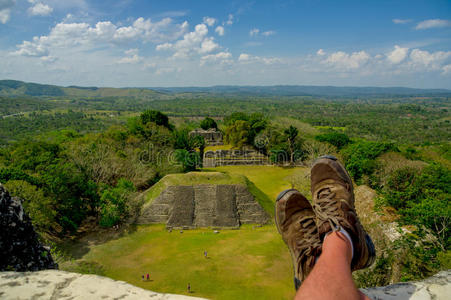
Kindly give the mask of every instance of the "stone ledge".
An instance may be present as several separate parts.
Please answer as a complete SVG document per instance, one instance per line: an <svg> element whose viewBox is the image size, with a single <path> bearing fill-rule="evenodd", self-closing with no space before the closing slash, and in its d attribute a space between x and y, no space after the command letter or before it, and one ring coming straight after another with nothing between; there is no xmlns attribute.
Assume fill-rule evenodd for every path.
<svg viewBox="0 0 451 300"><path fill-rule="evenodd" d="M415 300L445 300L450 299L451 291L451 270L450 270L440 272L433 276L422 281L399 283L394 284L382 287L377 287L360 290L373 300Z"/></svg>
<svg viewBox="0 0 451 300"><path fill-rule="evenodd" d="M78 300L93 299L136 299L171 300L187 300L204 299L181 295L157 293L137 287L122 281L117 281L105 277L94 275L86 275L54 270L47 270L35 272L0 272L0 299L74 299Z"/></svg>

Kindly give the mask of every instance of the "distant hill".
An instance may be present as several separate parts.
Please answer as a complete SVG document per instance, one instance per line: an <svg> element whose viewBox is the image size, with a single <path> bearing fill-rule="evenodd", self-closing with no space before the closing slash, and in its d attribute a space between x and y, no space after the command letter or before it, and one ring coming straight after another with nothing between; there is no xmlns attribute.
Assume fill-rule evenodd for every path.
<svg viewBox="0 0 451 300"><path fill-rule="evenodd" d="M201 87L186 87L152 88L153 90L168 93L203 93L222 94L226 95L230 94L270 96L333 96L340 97L351 96L355 97L362 96L451 96L451 90L443 89L419 89L400 87L347 87L325 86L311 86L289 85L278 85L274 86L223 86Z"/></svg>
<svg viewBox="0 0 451 300"><path fill-rule="evenodd" d="M66 96L73 97L121 97L147 99L155 98L162 99L178 95L186 97L190 94L206 94L230 96L313 96L340 97L381 97L404 96L451 96L451 90L443 89L419 89L400 87L352 87L318 86L284 85L266 86L223 86L201 87L172 87L164 88L160 87L150 88L122 88L88 87L73 86L63 87L59 86L33 83L29 83L13 80L0 80L0 96L39 96L62 97Z"/></svg>
<svg viewBox="0 0 451 300"><path fill-rule="evenodd" d="M74 86L64 87L53 85L40 84L11 80L0 80L0 96L34 96L38 97L40 96L61 97L65 96L72 97L87 97L91 98L102 97L118 97L143 98L155 98L162 94L161 93L145 88L109 88L87 87L82 87Z"/></svg>

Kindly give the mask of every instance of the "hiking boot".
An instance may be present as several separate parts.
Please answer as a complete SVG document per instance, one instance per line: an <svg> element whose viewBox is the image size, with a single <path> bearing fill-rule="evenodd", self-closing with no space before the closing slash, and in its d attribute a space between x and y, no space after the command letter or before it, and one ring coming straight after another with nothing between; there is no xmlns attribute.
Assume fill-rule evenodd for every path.
<svg viewBox="0 0 451 300"><path fill-rule="evenodd" d="M321 244L315 220L315 215L312 207L309 201L298 191L294 189L289 189L280 193L276 200L275 211L275 222L278 230L289 249L291 254L294 271L294 280L296 291L307 276L313 268L315 262L321 251Z"/></svg>
<svg viewBox="0 0 451 300"><path fill-rule="evenodd" d="M311 171L311 189L313 197L313 205L315 213L317 217L316 221L321 242L327 233L333 231L338 231L341 227L347 231L351 237L354 249L354 253L351 265L351 270L353 271L369 267L375 261L375 247L370 237L365 231L359 220L355 210L353 187L352 181L349 175L345 169L337 160L334 156L328 155L319 158L314 162Z"/></svg>

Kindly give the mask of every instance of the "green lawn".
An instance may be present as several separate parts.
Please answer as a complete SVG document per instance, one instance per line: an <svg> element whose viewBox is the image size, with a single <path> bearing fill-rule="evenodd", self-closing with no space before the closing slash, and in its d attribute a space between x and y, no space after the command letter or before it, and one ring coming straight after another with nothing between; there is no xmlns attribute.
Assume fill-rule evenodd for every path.
<svg viewBox="0 0 451 300"><path fill-rule="evenodd" d="M124 237L93 247L82 259L102 266L104 275L117 280L122 280L137 286L159 292L182 294L187 294L186 286L189 282L193 291L192 296L204 297L212 299L288 299L294 296L291 267L289 253L285 245L280 238L275 227L271 226L256 227L251 225L244 226L238 230L222 230L217 235L210 229L187 230L182 233L178 231L166 232L164 225L148 225L137 227L136 231ZM140 275L150 273L151 281L142 281ZM204 251L208 252L208 259L204 258Z"/></svg>
<svg viewBox="0 0 451 300"><path fill-rule="evenodd" d="M293 177L300 177L309 170L306 168L295 167L295 168L272 166L250 166L245 165L241 166L225 166L208 169L206 170L211 170L233 174L245 175L258 188L262 191L274 202L278 194L285 189L292 188L292 183L297 184L297 181L293 181Z"/></svg>

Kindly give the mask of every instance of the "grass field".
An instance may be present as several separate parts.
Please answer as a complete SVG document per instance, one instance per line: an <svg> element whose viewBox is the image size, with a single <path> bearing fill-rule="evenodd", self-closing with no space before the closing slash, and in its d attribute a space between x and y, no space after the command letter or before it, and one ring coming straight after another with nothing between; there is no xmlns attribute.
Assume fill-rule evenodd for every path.
<svg viewBox="0 0 451 300"><path fill-rule="evenodd" d="M293 168L288 167L268 166L260 166L226 166L207 169L232 174L244 175L262 191L274 202L278 194L285 189L291 188L300 180L295 180L293 179L301 177L309 170L306 168L297 167Z"/></svg>
<svg viewBox="0 0 451 300"><path fill-rule="evenodd" d="M190 283L193 291L190 295L215 299L291 299L294 295L291 261L288 251L274 225L260 227L249 225L243 226L238 230L222 230L216 235L212 229L202 229L167 232L164 225L140 226L121 237L96 245L85 241L83 246L80 241L72 246L72 252L77 251L81 248L89 248L79 261L95 266L94 272L144 288L159 292L182 294L187 294L186 286ZM273 204L278 193L284 189L291 187L293 175L305 173L306 168L286 168L270 166L227 166L202 170L206 172L216 171L228 173L232 181L241 180L239 175L245 175L250 181L250 187L254 186L267 198L266 209L273 212ZM62 269L73 270L73 262L59 265ZM141 274L151 273L151 281L141 281ZM208 252L209 259L203 257L204 251ZM215 172L210 178L219 177Z"/></svg>
<svg viewBox="0 0 451 300"><path fill-rule="evenodd" d="M289 254L274 226L255 227L251 225L244 226L239 230L222 230L217 234L208 229L189 230L182 233L178 231L166 232L164 225L149 225L137 227L136 231L118 239L93 247L82 259L102 267L102 273L111 278L124 281L143 288L159 292L182 294L188 294L186 287L189 282L193 292L189 295L214 299L286 299L294 297L294 289L292 283L292 274ZM151 282L142 281L140 275L150 273ZM208 258L204 258L204 251L208 251Z"/></svg>

